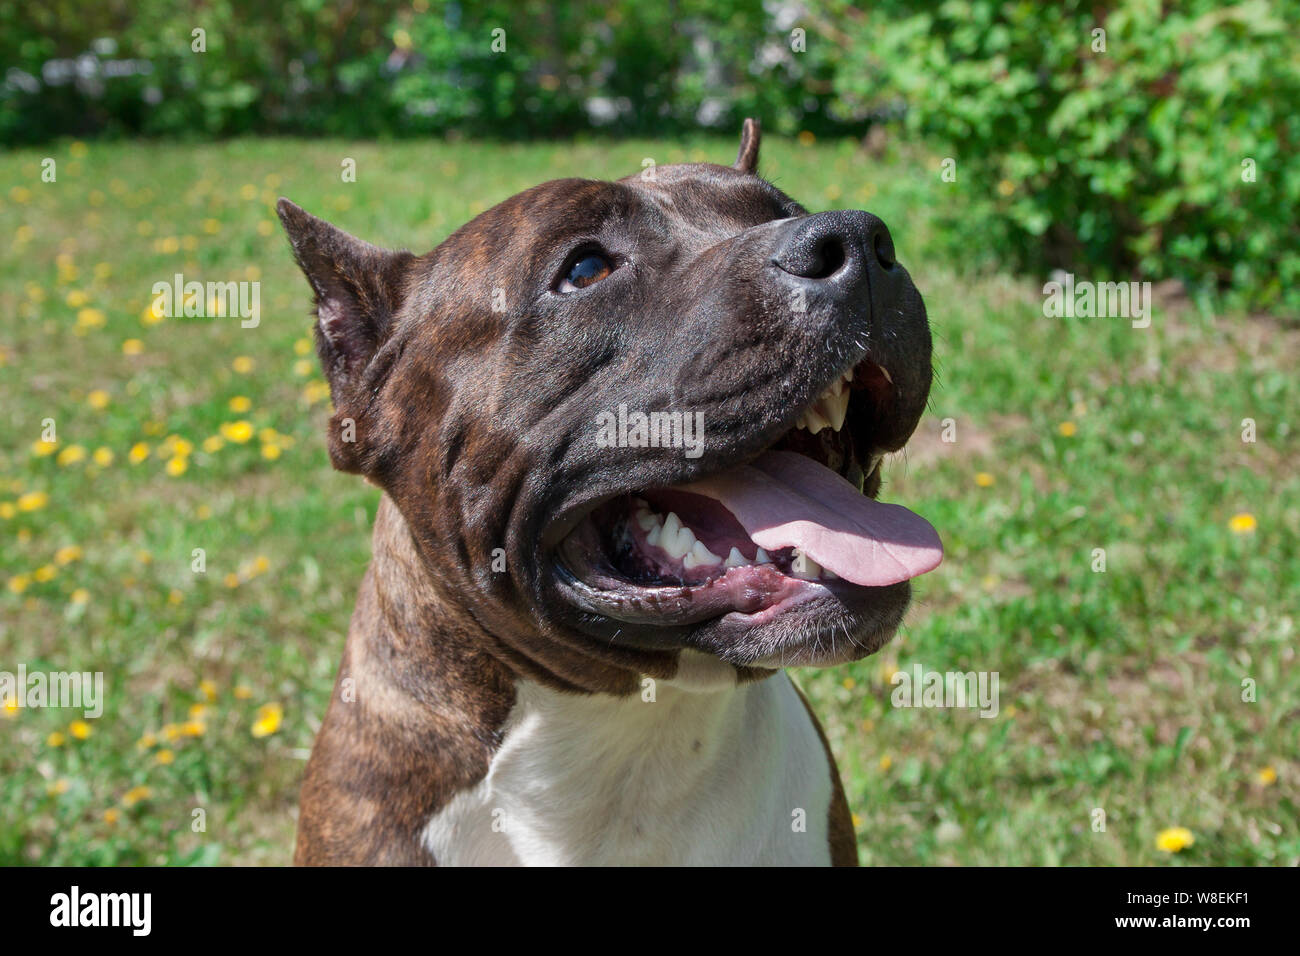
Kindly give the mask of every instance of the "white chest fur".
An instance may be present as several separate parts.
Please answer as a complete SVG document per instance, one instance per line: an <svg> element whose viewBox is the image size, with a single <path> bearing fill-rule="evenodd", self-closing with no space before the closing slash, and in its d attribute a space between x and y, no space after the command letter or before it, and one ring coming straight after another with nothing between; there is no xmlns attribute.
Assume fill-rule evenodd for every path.
<svg viewBox="0 0 1300 956"><path fill-rule="evenodd" d="M426 846L440 865L828 865L827 819L832 790L829 765L818 733L788 677L782 673L758 683L701 689L658 682L653 699L562 694L531 683L521 683L498 750L483 781L458 795L430 819L424 834Z"/></svg>

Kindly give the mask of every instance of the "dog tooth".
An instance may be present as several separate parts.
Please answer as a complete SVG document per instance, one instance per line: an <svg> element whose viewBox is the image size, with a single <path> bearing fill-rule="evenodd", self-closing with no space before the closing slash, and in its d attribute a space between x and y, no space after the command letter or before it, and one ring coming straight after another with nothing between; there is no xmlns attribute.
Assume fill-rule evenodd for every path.
<svg viewBox="0 0 1300 956"><path fill-rule="evenodd" d="M758 564L771 563L771 560L768 554L763 548L759 547L757 550L755 562Z"/></svg>
<svg viewBox="0 0 1300 956"><path fill-rule="evenodd" d="M889 384L893 384L892 377L887 369L883 366L878 366L883 376Z"/></svg>
<svg viewBox="0 0 1300 956"><path fill-rule="evenodd" d="M849 396L846 394L841 394L831 402L830 407L829 424L833 431L838 432L841 430L847 415L848 403Z"/></svg>
<svg viewBox="0 0 1300 956"><path fill-rule="evenodd" d="M674 512L670 512L664 524L664 530L660 545L672 558L683 559L690 553L696 542L695 536L691 529L680 522Z"/></svg>
<svg viewBox="0 0 1300 956"><path fill-rule="evenodd" d="M662 537L664 528L663 524L656 523L647 535L647 543L652 546L662 546Z"/></svg>
<svg viewBox="0 0 1300 956"><path fill-rule="evenodd" d="M649 532L652 528L661 523L661 517L647 509L641 509L635 515L637 522L643 531Z"/></svg>
<svg viewBox="0 0 1300 956"><path fill-rule="evenodd" d="M724 563L725 568L744 566L751 564L738 549L733 546Z"/></svg>
<svg viewBox="0 0 1300 956"><path fill-rule="evenodd" d="M684 557L683 566L688 569L705 565L717 565L723 560L714 554L706 547L702 541L696 540L689 554Z"/></svg>
<svg viewBox="0 0 1300 956"><path fill-rule="evenodd" d="M839 576L834 572L827 568L822 568L821 575L820 575L823 579L832 580L838 580Z"/></svg>
<svg viewBox="0 0 1300 956"><path fill-rule="evenodd" d="M798 565L801 560L805 570L800 571L792 569L793 576L802 580L817 580L822 569L820 565L811 558L805 555L801 555L794 564Z"/></svg>
<svg viewBox="0 0 1300 956"><path fill-rule="evenodd" d="M823 418L819 412L820 404L805 412L803 428L815 435L829 424Z"/></svg>

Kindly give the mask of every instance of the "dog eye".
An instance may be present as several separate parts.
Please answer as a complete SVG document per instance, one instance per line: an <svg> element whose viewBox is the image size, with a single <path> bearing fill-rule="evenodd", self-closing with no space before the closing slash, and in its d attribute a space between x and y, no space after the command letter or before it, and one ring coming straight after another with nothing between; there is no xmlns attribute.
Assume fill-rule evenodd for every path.
<svg viewBox="0 0 1300 956"><path fill-rule="evenodd" d="M607 277L613 270L613 266L606 256L598 252L588 252L583 254L573 263L566 276L561 282L557 290L562 293L576 291L594 284Z"/></svg>

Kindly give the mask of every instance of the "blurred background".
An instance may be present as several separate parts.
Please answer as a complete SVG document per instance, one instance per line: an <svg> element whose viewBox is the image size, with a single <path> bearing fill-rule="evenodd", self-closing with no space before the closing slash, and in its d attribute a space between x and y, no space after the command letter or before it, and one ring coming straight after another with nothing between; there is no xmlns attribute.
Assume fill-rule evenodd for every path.
<svg viewBox="0 0 1300 956"><path fill-rule="evenodd" d="M0 863L288 863L298 780L328 696L368 551L377 491L329 468L322 437L329 401L310 343L309 296L272 211L281 194L370 242L425 251L488 206L546 178L627 176L654 162L732 162L743 117L763 122L762 173L812 210L865 207L882 216L927 303L936 339L932 407L909 448L886 464L884 495L929 517L946 541L945 565L920 581L906 628L880 655L846 667L797 673L823 718L844 775L865 862L904 864L1300 863L1295 793L1300 732L1293 593L1300 578L1300 458L1295 419L1300 403L1300 163L1300 2L1004 2L516 3L0 0L0 379L8 440L0 448L0 669L103 671L107 698L102 718L0 701ZM891 707L894 674L915 667L1001 674L999 715ZM261 323L152 315L151 286L179 272L200 280L260 283ZM1151 282L1152 323L1047 316L1042 285L1063 270L1083 281Z"/></svg>

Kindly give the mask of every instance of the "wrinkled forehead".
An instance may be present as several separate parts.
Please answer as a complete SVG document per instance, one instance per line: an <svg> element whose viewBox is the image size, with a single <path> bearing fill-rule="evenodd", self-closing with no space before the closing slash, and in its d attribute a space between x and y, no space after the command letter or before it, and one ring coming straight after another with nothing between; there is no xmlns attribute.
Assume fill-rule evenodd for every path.
<svg viewBox="0 0 1300 956"><path fill-rule="evenodd" d="M658 167L651 175L636 174L615 182L573 179L551 181L517 194L463 226L436 253L443 262L487 267L503 258L515 263L531 262L539 265L551 259L555 250L586 242L660 243L681 248L705 248L762 223L804 214L803 208L775 187L753 175L709 163Z"/></svg>

